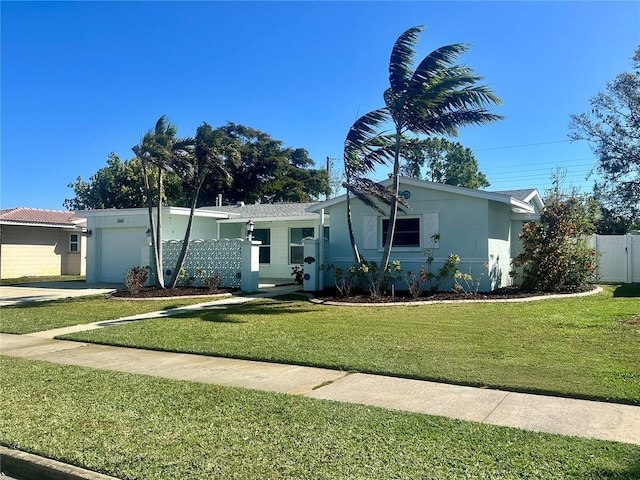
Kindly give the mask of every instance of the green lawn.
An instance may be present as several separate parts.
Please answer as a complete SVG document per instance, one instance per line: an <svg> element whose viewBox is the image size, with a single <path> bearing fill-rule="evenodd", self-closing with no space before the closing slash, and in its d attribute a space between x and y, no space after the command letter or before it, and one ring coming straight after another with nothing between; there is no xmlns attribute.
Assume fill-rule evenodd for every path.
<svg viewBox="0 0 640 480"><path fill-rule="evenodd" d="M449 479L472 478L511 479L640 479L640 446L544 434L442 418L318 400L301 397L230 388L11 358L0 357L2 380L0 384L0 442L6 446L50 457L124 479L273 479L304 478L325 479L392 478Z"/></svg>
<svg viewBox="0 0 640 480"><path fill-rule="evenodd" d="M391 307L348 307L320 306L292 297L258 301L170 318L158 319L68 335L63 338L117 345L307 365L474 385L640 404L640 326L635 319L640 312L640 297L613 296L614 287L606 287L604 293L586 297L546 300L524 303L486 303Z"/></svg>
<svg viewBox="0 0 640 480"><path fill-rule="evenodd" d="M84 281L86 276L74 275L59 275L57 276L27 276L12 278L4 278L0 280L0 285L17 285L29 283L55 282L68 281Z"/></svg>
<svg viewBox="0 0 640 480"><path fill-rule="evenodd" d="M75 325L91 323L104 320L110 320L143 313L164 310L209 301L213 298L206 297L164 300L132 301L109 300L106 295L80 297L44 302L33 302L12 306L2 307L0 319L0 332L5 333L24 334Z"/></svg>

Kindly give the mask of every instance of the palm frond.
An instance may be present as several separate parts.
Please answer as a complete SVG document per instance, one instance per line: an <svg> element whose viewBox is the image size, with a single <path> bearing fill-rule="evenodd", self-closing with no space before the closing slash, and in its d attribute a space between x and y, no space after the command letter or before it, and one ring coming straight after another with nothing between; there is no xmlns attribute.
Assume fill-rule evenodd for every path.
<svg viewBox="0 0 640 480"><path fill-rule="evenodd" d="M436 75L444 69L453 65L454 60L469 50L470 45L466 44L453 44L438 48L432 52L423 59L415 70L411 78L411 84L419 84L430 83L431 76Z"/></svg>
<svg viewBox="0 0 640 480"><path fill-rule="evenodd" d="M409 204L407 203L405 199L395 194L393 190L379 183L364 177L357 177L350 182L346 182L351 188L353 192L357 192L368 197L390 206L395 198L397 202L406 207L410 208Z"/></svg>
<svg viewBox="0 0 640 480"><path fill-rule="evenodd" d="M423 26L417 26L409 29L399 36L392 49L389 64L389 77L391 88L394 92L400 92L406 90L410 80L412 72L412 66L415 55L415 49L418 39L424 28Z"/></svg>
<svg viewBox="0 0 640 480"><path fill-rule="evenodd" d="M376 165L383 164L387 161L389 157L386 151L381 149L389 143L388 137L382 133L378 132L377 127L388 119L388 114L387 110L383 108L368 113L357 119L349 130L344 143L344 162L346 174L364 173L375 170Z"/></svg>
<svg viewBox="0 0 640 480"><path fill-rule="evenodd" d="M367 193L363 192L358 186L354 185L344 182L342 185L347 191L358 199L368 207L379 213L381 215L387 215L377 204L377 203L370 198Z"/></svg>

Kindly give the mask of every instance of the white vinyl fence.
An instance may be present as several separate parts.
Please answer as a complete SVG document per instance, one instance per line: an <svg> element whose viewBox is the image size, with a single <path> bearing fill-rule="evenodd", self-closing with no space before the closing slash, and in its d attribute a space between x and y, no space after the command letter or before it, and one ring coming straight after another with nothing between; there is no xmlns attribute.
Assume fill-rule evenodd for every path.
<svg viewBox="0 0 640 480"><path fill-rule="evenodd" d="M593 235L590 240L591 246L597 250L599 254L599 258L597 272L597 280L603 282L616 282L627 283L640 282L640 235L626 234L628 235Z"/></svg>

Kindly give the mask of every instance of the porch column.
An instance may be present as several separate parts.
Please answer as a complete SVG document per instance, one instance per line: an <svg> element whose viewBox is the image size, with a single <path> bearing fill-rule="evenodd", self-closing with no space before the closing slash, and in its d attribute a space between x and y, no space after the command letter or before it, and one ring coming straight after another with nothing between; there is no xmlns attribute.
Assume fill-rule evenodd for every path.
<svg viewBox="0 0 640 480"><path fill-rule="evenodd" d="M258 291L259 283L259 245L262 243L258 241L250 241L246 240L242 242L241 253L241 291L251 293Z"/></svg>

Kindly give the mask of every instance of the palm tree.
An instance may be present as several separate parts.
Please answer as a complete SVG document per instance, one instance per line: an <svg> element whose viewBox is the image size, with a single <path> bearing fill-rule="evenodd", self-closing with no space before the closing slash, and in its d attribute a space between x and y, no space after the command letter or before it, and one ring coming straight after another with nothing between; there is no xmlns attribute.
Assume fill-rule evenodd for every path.
<svg viewBox="0 0 640 480"><path fill-rule="evenodd" d="M377 128L387 118L384 111L377 110L368 113L358 118L351 127L344 142L344 169L345 181L342 186L346 189L347 220L349 235L355 263L360 264L363 260L356 243L353 228L351 209L351 195L359 199L366 205L383 215L384 213L374 200L374 199L390 205L390 191L384 187L366 178L366 174L371 173L378 165L385 164L392 156L389 147L389 138L382 133L377 133Z"/></svg>
<svg viewBox="0 0 640 480"><path fill-rule="evenodd" d="M389 66L390 87L384 92L385 107L377 112L384 112L395 128L392 134L394 141L391 207L389 217L389 226L384 243L384 250L381 266L382 273L388 268L393 240L395 233L399 199L400 157L402 139L405 132L411 132L416 134L457 136L459 127L469 125L481 125L503 118L486 110L489 105L500 105L501 101L488 87L475 85L483 78L478 76L468 67L454 64L455 59L468 50L468 46L464 44L455 44L441 47L433 51L423 59L413 72L412 67L418 38L424 28L420 26L408 29L398 38L392 50Z"/></svg>
<svg viewBox="0 0 640 480"><path fill-rule="evenodd" d="M204 121L201 126L197 129L192 148L182 154L175 157L171 168L187 183L191 186L193 194L190 213L183 244L167 288L174 288L188 252L194 214L200 192L205 181L214 175L219 182L229 185L233 178L229 171L226 159L234 160L238 154L233 141L220 129L214 130ZM191 139L183 139L184 143Z"/></svg>
<svg viewBox="0 0 640 480"><path fill-rule="evenodd" d="M163 115L157 121L154 129L147 132L139 144L131 148L142 163L149 215L152 247L154 254L154 263L157 289L165 289L162 254L162 204L164 192L163 185L163 173L171 169L172 164L177 157L185 155L192 139L177 139L177 128L168 121L167 116ZM149 181L149 168L157 168L157 184L156 221L154 230L152 193Z"/></svg>

